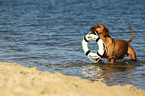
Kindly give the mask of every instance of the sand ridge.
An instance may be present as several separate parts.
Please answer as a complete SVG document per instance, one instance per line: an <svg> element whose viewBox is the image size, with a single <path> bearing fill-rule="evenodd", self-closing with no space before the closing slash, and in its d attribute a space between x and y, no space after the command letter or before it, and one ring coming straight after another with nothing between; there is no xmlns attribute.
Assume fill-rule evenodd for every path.
<svg viewBox="0 0 145 96"><path fill-rule="evenodd" d="M56 73L42 72L38 70L34 67L35 68L24 67L16 63L9 63L1 62L0 65L0 96L145 96L145 90L135 88L135 87L131 85L127 85L123 86L117 85L110 87L103 83L99 81L92 82L88 80L83 79L79 77L77 77L67 76L60 73Z"/></svg>

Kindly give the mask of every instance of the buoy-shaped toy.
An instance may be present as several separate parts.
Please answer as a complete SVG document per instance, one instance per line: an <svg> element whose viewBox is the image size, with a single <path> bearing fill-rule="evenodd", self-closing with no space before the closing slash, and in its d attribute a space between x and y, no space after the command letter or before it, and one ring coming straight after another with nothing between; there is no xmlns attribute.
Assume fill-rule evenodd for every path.
<svg viewBox="0 0 145 96"><path fill-rule="evenodd" d="M106 46L105 45L96 32L96 36L95 34L91 34L91 32L90 32L85 36L84 37L82 42L82 46L84 51L86 55L92 62L97 63L103 55L105 51ZM89 50L88 46L88 42L91 40L93 40L97 42L99 48L98 49L97 53L93 53ZM93 61L92 59L99 59L97 61Z"/></svg>

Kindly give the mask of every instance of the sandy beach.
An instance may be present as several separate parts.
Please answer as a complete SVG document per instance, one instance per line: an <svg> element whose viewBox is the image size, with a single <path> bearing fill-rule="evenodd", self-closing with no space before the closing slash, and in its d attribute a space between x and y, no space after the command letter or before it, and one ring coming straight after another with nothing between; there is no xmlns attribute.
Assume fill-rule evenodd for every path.
<svg viewBox="0 0 145 96"><path fill-rule="evenodd" d="M60 73L55 73L55 74L47 72L42 72L38 70L35 67L33 68L24 67L16 63L7 63L1 62L0 65L0 96L145 96L145 90L135 88L135 87L131 85L127 85L123 86L117 85L110 87L103 83L98 81L92 82L88 80L83 79L79 77L77 77L67 76Z"/></svg>

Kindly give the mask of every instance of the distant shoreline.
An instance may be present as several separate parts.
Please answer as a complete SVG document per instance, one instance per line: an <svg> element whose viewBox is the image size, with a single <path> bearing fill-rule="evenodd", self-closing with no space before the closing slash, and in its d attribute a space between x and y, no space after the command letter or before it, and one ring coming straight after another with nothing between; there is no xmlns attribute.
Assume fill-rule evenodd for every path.
<svg viewBox="0 0 145 96"><path fill-rule="evenodd" d="M55 74L47 72L42 72L38 70L34 67L35 68L24 67L16 63L9 63L1 62L0 65L0 96L144 96L145 94L145 90L135 88L133 85L127 85L123 86L117 85L110 87L103 83L99 81L92 82L88 80L83 79L79 77L77 77L67 76L60 73L55 73Z"/></svg>

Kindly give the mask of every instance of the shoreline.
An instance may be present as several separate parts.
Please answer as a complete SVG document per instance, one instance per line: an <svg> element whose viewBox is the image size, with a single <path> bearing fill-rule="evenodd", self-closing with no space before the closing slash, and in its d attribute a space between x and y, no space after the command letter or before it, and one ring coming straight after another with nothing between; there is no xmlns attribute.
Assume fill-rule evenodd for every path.
<svg viewBox="0 0 145 96"><path fill-rule="evenodd" d="M22 66L16 63L11 63L1 62L0 65L0 96L145 96L145 90L139 89L138 89L132 85L127 85L123 86L117 85L111 86L111 87L106 85L106 84L99 81L92 82L92 81L80 78L81 77L77 77L67 76L60 73L56 73L44 72L37 70L38 69L34 67L32 68Z"/></svg>

